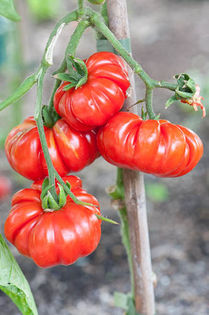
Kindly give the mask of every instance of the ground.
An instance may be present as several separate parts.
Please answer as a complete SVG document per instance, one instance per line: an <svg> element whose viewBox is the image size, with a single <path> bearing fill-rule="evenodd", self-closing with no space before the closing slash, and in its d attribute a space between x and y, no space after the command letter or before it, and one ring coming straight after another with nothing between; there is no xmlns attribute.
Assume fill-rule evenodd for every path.
<svg viewBox="0 0 209 315"><path fill-rule="evenodd" d="M148 199L147 203L153 268L158 280L157 286L155 290L156 298L156 313L162 315L209 315L209 232L208 228L209 218L209 173L208 154L209 140L207 136L209 131L209 125L208 118L201 120L201 114L195 116L189 112L184 112L181 107L174 105L169 111L165 111L163 106L170 93L166 91L157 92L154 99L156 112L160 112L161 116L193 128L203 140L205 149L204 155L198 166L189 174L181 178L173 179L157 179L151 176L145 176L145 180L148 185L153 182L163 184L168 192L168 198L159 202ZM37 303L40 315L56 314L65 315L110 315L118 315L124 313L119 309L113 307L113 291L129 292L129 276L126 256L121 241L119 227L106 223L102 223L102 239L98 248L91 256L81 259L75 264L69 267L60 266L49 269L41 269L35 266L33 262L17 253L15 249L11 248L30 284ZM208 56L209 45L208 38L209 21L208 17L209 5L208 1L132 0L128 1L132 39L133 51L135 57L153 78L158 79L172 80L174 74L182 72L193 72L199 69L197 78L207 78L209 69ZM100 158L95 163L79 174L89 192L94 193L101 202L103 214L118 220L117 212L111 208L110 202L104 189L115 181L115 169ZM27 39L32 56L31 61L35 64L40 60L47 38L53 23L37 24L31 22L34 30ZM0 315L19 314L12 302L2 293L0 293ZM95 50L92 44L93 34L88 32L78 51L78 56L87 57ZM59 43L56 53L55 62L59 60L71 30L67 29ZM0 166L1 172L14 178L3 152L2 151ZM2 228L10 206L9 197L5 202L1 203L0 208ZM32 93L26 100L28 104L25 108L27 113L33 114L31 99L34 97ZM137 78L137 93L139 98L144 96L143 86ZM14 191L29 183L20 183L15 176ZM48 90L45 97L49 95L52 80L48 80L46 84ZM66 0L66 8L73 8L73 4L69 5ZM209 99L205 99L205 104L209 104Z"/></svg>

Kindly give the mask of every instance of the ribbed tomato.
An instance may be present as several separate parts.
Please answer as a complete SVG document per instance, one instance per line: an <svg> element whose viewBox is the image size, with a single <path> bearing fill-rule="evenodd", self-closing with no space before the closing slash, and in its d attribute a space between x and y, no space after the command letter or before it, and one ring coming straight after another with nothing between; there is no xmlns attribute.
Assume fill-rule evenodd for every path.
<svg viewBox="0 0 209 315"><path fill-rule="evenodd" d="M62 117L74 128L82 131L90 130L105 124L110 118L122 108L126 96L126 92L130 84L128 77L128 73L122 58L110 52L99 52L94 54L85 61L88 72L88 81L78 89L72 88L67 91L62 90L70 82L64 82L58 89L54 97L54 107L58 114Z"/></svg>
<svg viewBox="0 0 209 315"><path fill-rule="evenodd" d="M70 183L72 192L79 200L97 205L95 206L83 206L75 204L68 195L66 205L59 210L53 211L48 209L43 210L40 197L42 181L36 182L32 185L30 189L25 189L21 190L14 195L12 201L12 208L6 221L4 230L6 238L17 248L20 253L33 259L38 266L43 267L50 267L58 264L69 265L75 262L78 258L89 255L96 249L100 240L101 232L101 221L95 214L100 215L99 204L95 197L83 190L81 181L78 177L70 175L62 179Z"/></svg>
<svg viewBox="0 0 209 315"><path fill-rule="evenodd" d="M45 127L45 134L51 159L55 168L62 177L71 171L79 171L94 161L98 154L96 142L96 135L94 131L90 131L81 133L72 129L63 119L59 119L52 128ZM41 146L38 132L35 121L33 117L29 117L21 124L13 128L6 139L5 148L6 155L11 166L19 173L28 179L35 180L41 179L47 176L48 174L47 166Z"/></svg>
<svg viewBox="0 0 209 315"><path fill-rule="evenodd" d="M185 127L173 124L166 120L143 120L137 115L127 112L120 112L113 117L98 133L97 140L99 150L103 157L110 163L123 168L127 168L140 171L162 177L174 177L181 176L191 171L199 161L203 153L203 144L197 134Z"/></svg>

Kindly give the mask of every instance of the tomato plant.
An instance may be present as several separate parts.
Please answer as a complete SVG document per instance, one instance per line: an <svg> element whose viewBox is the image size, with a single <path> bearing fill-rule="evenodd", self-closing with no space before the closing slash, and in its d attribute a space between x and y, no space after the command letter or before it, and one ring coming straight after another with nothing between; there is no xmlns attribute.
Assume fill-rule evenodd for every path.
<svg viewBox="0 0 209 315"><path fill-rule="evenodd" d="M55 211L48 209L43 209L40 195L43 181L33 183L30 189L25 189L21 190L14 195L12 201L12 208L8 217L5 223L5 235L8 240L13 243L20 253L32 258L40 267L48 267L60 264L69 265L73 263L80 257L88 255L94 251L99 243L101 232L101 222L95 214L100 214L99 205L95 197L87 193L82 187L81 180L77 177L73 176L69 176L62 179L71 185L71 190L79 200L94 204L96 206L84 206L75 204L68 195L66 203L61 209Z"/></svg>
<svg viewBox="0 0 209 315"><path fill-rule="evenodd" d="M45 127L45 133L50 156L55 168L62 177L69 172L78 171L93 162L98 155L98 152L96 142L96 133L92 131L81 133L71 128L68 123L62 119L59 119L52 128ZM31 116L30 118L25 119L23 123L13 128L6 139L5 148L6 155L11 166L19 173L28 179L35 180L44 178L48 173L47 167L42 148L35 120Z"/></svg>
<svg viewBox="0 0 209 315"><path fill-rule="evenodd" d="M126 20L126 0L116 1L110 0L101 7L100 13L84 5L84 0L78 0L78 8L65 16L56 23L49 37L39 66L36 71L23 81L11 96L0 103L0 111L12 104L16 106L21 97L36 83L37 87L35 114L13 129L8 135L5 146L7 158L14 169L27 178L35 180L30 189L24 189L16 193L12 200L12 208L5 224L5 236L24 255L31 257L40 267L48 267L60 264L68 265L95 250L99 242L101 233L101 220L112 221L101 216L98 202L94 197L83 190L80 179L74 176L62 177L71 171L79 171L94 161L99 154L98 148L105 159L118 167L116 185L112 187L109 192L120 215L123 242L127 252L131 277L131 293L126 295L120 293L116 295L116 304L124 309L127 314L155 314L153 284L143 180L143 176L136 172L125 171L125 168L146 172L157 176L170 177L182 176L194 168L203 154L203 145L199 137L192 131L180 125L173 124L166 120L158 119L152 106L153 92L155 88L165 88L172 91L172 95L165 103L166 108L177 101L193 106L196 111L199 106L206 115L199 88L188 74L181 73L174 76L175 82L170 82L155 80L148 75L141 66L132 56ZM0 266L10 275L2 280L0 273L0 288L11 297L23 312L37 314L33 301L21 281L21 277L14 281L12 272L14 264L0 235ZM53 53L57 40L65 26L72 22L77 25L66 47L64 58L54 73L55 84L47 104L43 106L44 81L48 70L53 64ZM76 57L76 50L83 33L88 27L92 27L97 34L98 43L97 47L102 50L83 60ZM145 84L144 98L136 103L134 93L134 80L130 83L125 62ZM20 19L11 0L0 1L0 14L15 21ZM141 118L129 112L120 112L127 96L131 96L124 107L144 102ZM94 4L103 4L103 0L88 0ZM117 21L115 22L111 11L117 10ZM123 28L118 22L120 15ZM126 92L131 84L130 93Z"/></svg>
<svg viewBox="0 0 209 315"><path fill-rule="evenodd" d="M54 106L58 114L61 116L74 128L81 131L90 130L105 124L108 120L110 118L122 108L126 97L126 92L130 84L129 82L127 70L121 57L109 52L100 52L94 54L85 61L88 73L88 78L86 83L77 89L73 88L66 91L64 89L70 82L64 82L58 89L54 97Z"/></svg>
<svg viewBox="0 0 209 315"><path fill-rule="evenodd" d="M127 112L120 112L111 119L98 133L98 147L103 157L109 162L119 167L128 168L163 177L175 177L184 175L192 170L199 161L203 153L203 144L197 134L185 127L173 124L166 120L142 120L142 118L134 114Z"/></svg>

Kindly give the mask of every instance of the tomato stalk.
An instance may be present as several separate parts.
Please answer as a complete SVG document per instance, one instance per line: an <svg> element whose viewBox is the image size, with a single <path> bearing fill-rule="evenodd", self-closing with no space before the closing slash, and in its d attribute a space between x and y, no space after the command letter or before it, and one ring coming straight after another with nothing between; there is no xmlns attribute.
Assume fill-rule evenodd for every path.
<svg viewBox="0 0 209 315"><path fill-rule="evenodd" d="M153 89L152 87L148 87L147 85L146 90L146 94L145 99L146 105L146 109L150 119L155 119L156 116L154 112L152 107L153 93Z"/></svg>
<svg viewBox="0 0 209 315"><path fill-rule="evenodd" d="M146 89L161 88L166 88L172 91L176 91L178 84L166 82L167 81L158 81L153 79L145 72L140 64L134 60L127 50L123 46L106 25L103 21L103 17L99 14L90 8L83 8L83 0L79 0L79 9L72 12L68 14L59 21L55 26L49 37L41 63L41 68L44 65L49 65L49 66L53 64L53 49L57 39L63 28L68 24L73 21L79 21L81 18L84 26L88 22L95 28L98 33L102 34L102 36L108 40L115 50L119 53L138 76L142 79L146 86ZM16 90L13 95L7 98L7 99L0 103L0 110L1 110L20 99L37 81L37 75L39 74L40 68L22 83ZM150 113L150 118L154 115L150 108L152 103L149 103L149 97L148 99L148 109ZM65 59L59 69L62 70L66 69L66 62ZM59 87L60 82L56 81L55 85L54 90ZM80 38L76 34L75 39L78 45ZM50 108L51 108L53 99L54 91L50 100ZM191 99L191 98L195 92L194 90L187 98ZM81 30L81 37L82 35L82 26L81 29L75 31L79 33ZM151 91L147 91L147 95L149 95Z"/></svg>
<svg viewBox="0 0 209 315"><path fill-rule="evenodd" d="M49 185L50 189L49 190L51 194L55 201L57 201L58 197L56 193L55 184L55 177L63 187L66 192L72 199L76 204L92 206L96 206L91 204L78 200L67 185L65 183L61 177L57 172L55 169L51 160L47 144L42 117L41 113L42 109L42 97L43 89L44 77L46 73L49 66L50 65L44 64L46 65L43 65L38 78L37 87L37 92L36 109L34 117L36 121L40 139L45 158L47 165L48 172L49 178Z"/></svg>
<svg viewBox="0 0 209 315"><path fill-rule="evenodd" d="M78 0L78 9L81 13L83 11L84 5L84 0Z"/></svg>
<svg viewBox="0 0 209 315"><path fill-rule="evenodd" d="M86 29L89 27L90 23L86 20L81 20L78 24L72 35L70 40L68 44L65 52L65 56L62 62L60 67L54 73L55 76L58 73L64 73L67 67L67 63L66 59L68 55L74 56L79 43L82 36ZM60 85L62 81L58 79L56 79L54 87L52 94L50 98L49 105L49 111L53 109L53 103L54 95L57 89Z"/></svg>
<svg viewBox="0 0 209 315"><path fill-rule="evenodd" d="M132 259L131 250L130 239L129 226L127 212L124 201L125 198L124 193L123 173L123 169L119 168L117 168L117 172L116 185L111 193L109 193L113 200L117 200L117 205L118 203L117 209L120 217L121 225L121 229L122 241L125 248L128 259L129 268L130 272L131 284L131 293L133 300L134 298L135 287L134 282L134 275Z"/></svg>

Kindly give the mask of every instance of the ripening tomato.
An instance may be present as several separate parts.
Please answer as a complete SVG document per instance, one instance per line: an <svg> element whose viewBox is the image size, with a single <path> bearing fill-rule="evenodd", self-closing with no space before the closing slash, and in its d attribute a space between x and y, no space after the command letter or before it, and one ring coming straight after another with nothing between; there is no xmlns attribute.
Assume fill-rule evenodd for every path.
<svg viewBox="0 0 209 315"><path fill-rule="evenodd" d="M203 153L203 144L199 137L192 131L182 126L173 124L166 120L143 120L137 115L127 112L120 112L113 117L98 133L97 140L99 150L103 157L109 162L119 167L136 170L162 177L174 177L181 176L191 171L199 161Z"/></svg>
<svg viewBox="0 0 209 315"><path fill-rule="evenodd" d="M45 127L45 134L51 159L55 168L62 177L71 171L79 171L94 161L98 154L96 142L96 134L94 131L90 131L81 133L72 129L62 118L56 122L52 128ZM21 124L13 128L6 139L5 146L6 155L11 166L20 174L29 179L34 180L42 179L48 175L47 167L40 141L37 127L33 117L29 117Z"/></svg>
<svg viewBox="0 0 209 315"><path fill-rule="evenodd" d="M73 263L79 258L90 254L97 248L101 235L101 220L97 218L96 214L100 215L99 204L96 198L83 190L81 181L78 177L71 175L62 179L69 182L73 193L79 200L90 203L96 206L83 206L75 204L68 195L66 205L60 209L55 211L42 208L41 197L40 199L42 181L35 182L30 189L25 189L21 190L14 195L12 201L12 208L6 221L4 230L6 238L17 248L20 253L33 259L38 266L43 267L50 267L58 264L69 265Z"/></svg>
<svg viewBox="0 0 209 315"><path fill-rule="evenodd" d="M73 128L83 131L90 130L103 125L116 113L122 108L126 96L126 92L130 84L128 77L128 73L122 58L110 52L99 52L94 54L88 59L85 61L88 72L88 79L86 83L77 89L72 88L67 91L62 90L70 82L64 82L57 90L54 97L54 106L57 113L67 121Z"/></svg>
<svg viewBox="0 0 209 315"><path fill-rule="evenodd" d="M12 185L10 179L8 177L4 176L0 176L0 200L4 199L6 197L10 194L12 189Z"/></svg>

